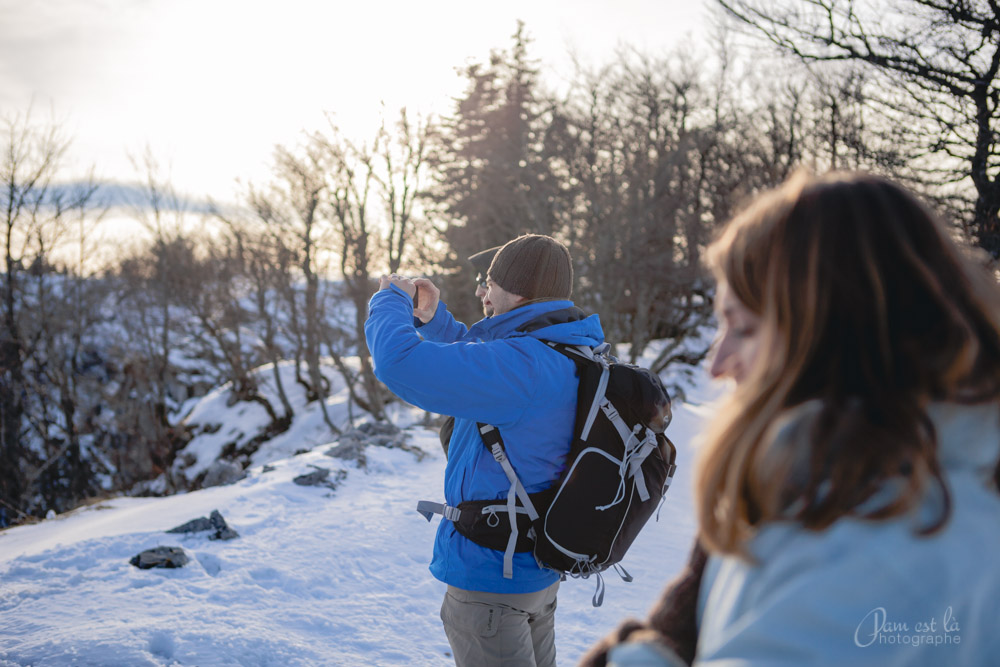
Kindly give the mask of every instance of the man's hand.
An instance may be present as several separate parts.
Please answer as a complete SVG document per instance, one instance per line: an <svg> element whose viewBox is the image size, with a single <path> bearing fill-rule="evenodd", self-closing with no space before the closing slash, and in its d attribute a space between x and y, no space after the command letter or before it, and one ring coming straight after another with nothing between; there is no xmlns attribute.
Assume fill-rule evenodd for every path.
<svg viewBox="0 0 1000 667"><path fill-rule="evenodd" d="M388 276L381 276L379 290L389 289L391 285L396 285L411 297L414 301L414 307L413 314L425 324L433 318L438 306L440 298L440 291L429 279L423 278L412 279L396 274Z"/></svg>
<svg viewBox="0 0 1000 667"><path fill-rule="evenodd" d="M416 293L417 289L413 280L397 274L393 274L389 276L384 275L380 277L379 291L389 289L391 285L395 285L404 291L412 299Z"/></svg>
<svg viewBox="0 0 1000 667"><path fill-rule="evenodd" d="M432 320L436 312L440 298L440 290L429 279L423 278L417 278L413 282L417 292L414 308L414 316L425 324Z"/></svg>

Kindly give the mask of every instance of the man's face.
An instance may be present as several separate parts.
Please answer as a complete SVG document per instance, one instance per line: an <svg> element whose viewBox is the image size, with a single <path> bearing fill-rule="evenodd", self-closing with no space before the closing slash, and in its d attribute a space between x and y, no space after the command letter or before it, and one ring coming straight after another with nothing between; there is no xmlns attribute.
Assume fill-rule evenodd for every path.
<svg viewBox="0 0 1000 667"><path fill-rule="evenodd" d="M494 314L494 310L492 306L488 306L485 299L487 292L487 282L485 277L481 273L477 275L476 282L476 287L475 296L481 300L485 317L492 317Z"/></svg>
<svg viewBox="0 0 1000 667"><path fill-rule="evenodd" d="M491 279L487 277L487 286L485 295L482 297L484 309L488 316L501 315L512 310L526 300L524 297L508 292L498 285Z"/></svg>

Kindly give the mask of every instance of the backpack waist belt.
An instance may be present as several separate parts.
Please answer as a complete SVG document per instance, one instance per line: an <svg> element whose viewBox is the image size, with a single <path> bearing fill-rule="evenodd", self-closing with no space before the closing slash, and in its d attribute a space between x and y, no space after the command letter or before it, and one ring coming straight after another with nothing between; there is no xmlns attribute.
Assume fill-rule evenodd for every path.
<svg viewBox="0 0 1000 667"><path fill-rule="evenodd" d="M544 509L550 504L555 489L528 494L506 456L505 449L498 428L479 422L478 426L485 445L503 469L510 483L506 503L497 500L475 501L464 501L456 507L428 501L419 501L417 509L429 522L433 514L440 514L453 522L457 531L463 536L484 547L504 552L503 577L509 579L513 578L513 553L533 551L535 539L533 524L541 517L536 507Z"/></svg>
<svg viewBox="0 0 1000 667"><path fill-rule="evenodd" d="M463 501L457 507L430 501L418 501L416 510L430 522L435 513L453 522L456 531L463 536L481 546L498 551L507 551L512 533L507 502L503 500L489 500L487 501ZM514 552L532 552L535 542L533 522L525 508L517 505L515 526L517 534L514 544ZM541 513L551 500L552 492L548 490L534 494L528 494L533 504Z"/></svg>

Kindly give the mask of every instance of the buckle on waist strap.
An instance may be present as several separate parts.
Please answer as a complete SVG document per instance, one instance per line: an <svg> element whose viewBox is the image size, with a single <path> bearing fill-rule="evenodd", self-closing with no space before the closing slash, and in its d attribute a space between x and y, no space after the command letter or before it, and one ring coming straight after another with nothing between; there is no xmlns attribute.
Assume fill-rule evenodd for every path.
<svg viewBox="0 0 1000 667"><path fill-rule="evenodd" d="M418 501L416 510L430 522L433 514L440 514L445 518L454 522L459 521L461 514L461 510L456 507L449 506L445 504L428 501Z"/></svg>

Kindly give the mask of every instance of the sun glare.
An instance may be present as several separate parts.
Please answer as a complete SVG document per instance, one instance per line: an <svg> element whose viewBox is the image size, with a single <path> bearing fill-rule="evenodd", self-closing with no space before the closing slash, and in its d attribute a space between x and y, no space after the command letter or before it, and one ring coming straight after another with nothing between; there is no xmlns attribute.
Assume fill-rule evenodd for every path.
<svg viewBox="0 0 1000 667"><path fill-rule="evenodd" d="M677 11L678 2L569 2L478 4L450 0L422 3L399 0L365 3L288 0L282 3L229 0L160 0L120 2L98 0L85 6L66 0L53 0L63 8L58 14L30 4L6 13L0 36L9 31L24 70L15 76L0 67L0 99L8 107L51 104L74 137L72 155L81 166L95 165L99 174L109 180L132 181L138 177L128 157L150 149L163 163L170 164L175 187L188 194L230 199L237 193L236 180L258 182L268 177L273 146L295 144L305 131L325 128L330 121L358 142L374 136L382 114L391 122L403 105L412 113L447 113L464 85L456 71L471 61L486 61L492 49L505 48L521 19L533 41L530 54L558 76L567 70L569 49L591 59L609 57L616 44L633 38L641 47L670 27L654 28L657 16Z"/></svg>

